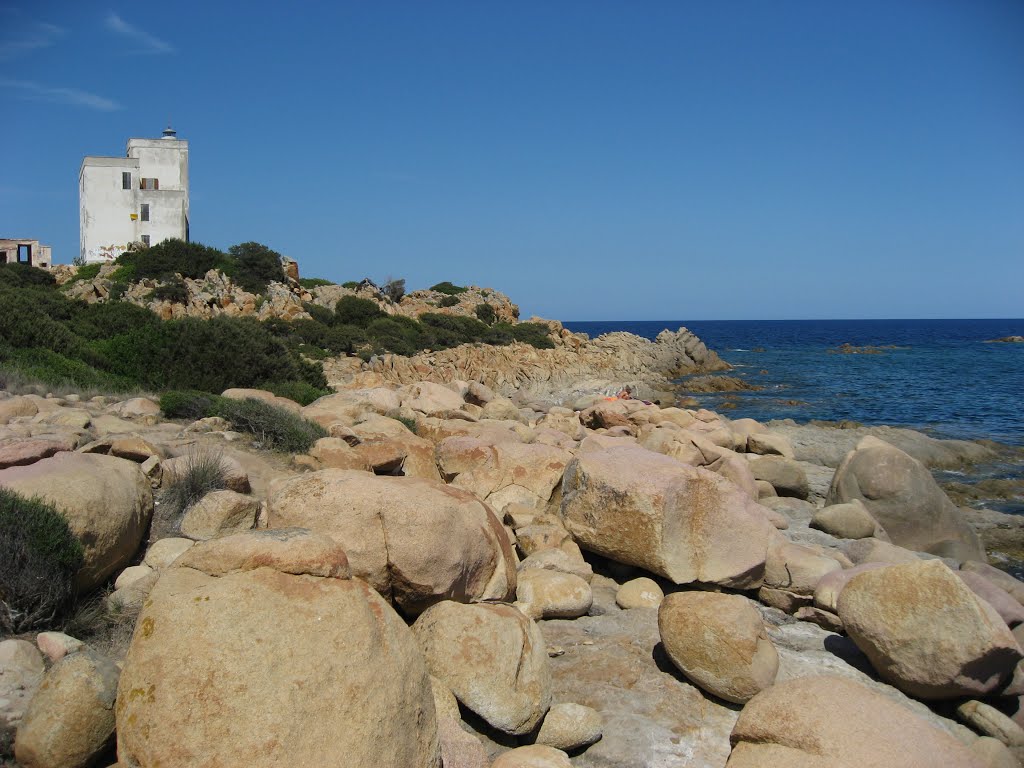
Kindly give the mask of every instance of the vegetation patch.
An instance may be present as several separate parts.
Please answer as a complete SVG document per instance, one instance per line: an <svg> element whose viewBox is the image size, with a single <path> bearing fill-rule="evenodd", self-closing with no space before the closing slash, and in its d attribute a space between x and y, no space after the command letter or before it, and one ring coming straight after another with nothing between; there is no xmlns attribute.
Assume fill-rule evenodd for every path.
<svg viewBox="0 0 1024 768"><path fill-rule="evenodd" d="M444 281L431 286L430 290L452 296L467 292L469 288L462 286L458 286L448 281Z"/></svg>
<svg viewBox="0 0 1024 768"><path fill-rule="evenodd" d="M71 531L63 515L52 505L39 498L27 498L0 486L0 633L12 634L56 626L72 606L75 598L74 577L83 564L83 547Z"/></svg>
<svg viewBox="0 0 1024 768"><path fill-rule="evenodd" d="M219 397L216 407L216 414L227 420L234 429L251 433L259 439L266 447L292 453L303 453L309 450L318 439L328 436L328 432L318 424L290 411L260 400L252 399L237 400Z"/></svg>
<svg viewBox="0 0 1024 768"><path fill-rule="evenodd" d="M312 289L319 286L336 285L332 281L321 278L300 278L299 281L300 286L307 289Z"/></svg>
<svg viewBox="0 0 1024 768"><path fill-rule="evenodd" d="M183 468L175 473L171 481L160 492L152 525L151 538L161 538L179 533L181 520L187 510L211 491L226 489L227 470L221 452L205 451L195 451L186 455Z"/></svg>

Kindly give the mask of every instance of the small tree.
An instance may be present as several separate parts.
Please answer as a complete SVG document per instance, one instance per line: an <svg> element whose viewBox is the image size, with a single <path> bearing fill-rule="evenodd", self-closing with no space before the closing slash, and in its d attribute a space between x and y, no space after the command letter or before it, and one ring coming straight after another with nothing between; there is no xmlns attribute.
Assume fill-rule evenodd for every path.
<svg viewBox="0 0 1024 768"><path fill-rule="evenodd" d="M496 313L493 307L487 303L481 303L476 306L474 311L478 319L488 325L492 325L496 320Z"/></svg>
<svg viewBox="0 0 1024 768"><path fill-rule="evenodd" d="M405 294L405 279L394 279L388 276L383 286L382 291L387 298L393 303L399 303Z"/></svg>

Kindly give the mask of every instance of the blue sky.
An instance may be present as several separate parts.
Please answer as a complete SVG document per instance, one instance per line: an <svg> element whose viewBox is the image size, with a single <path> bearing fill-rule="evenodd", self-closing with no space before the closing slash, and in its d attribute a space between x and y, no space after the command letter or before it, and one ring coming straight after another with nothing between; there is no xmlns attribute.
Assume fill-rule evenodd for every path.
<svg viewBox="0 0 1024 768"><path fill-rule="evenodd" d="M524 312L563 320L966 317L1024 317L1024 4L1018 0L902 0L898 2L527 2L455 1L299 3L166 3L0 2L0 148L0 236L35 237L53 245L55 262L69 262L78 251L77 175L83 155L122 155L128 137L157 137L168 121L190 142L192 238L219 247L255 239L297 259L304 276L347 279L404 277L411 289L445 280L493 287L508 293Z"/></svg>

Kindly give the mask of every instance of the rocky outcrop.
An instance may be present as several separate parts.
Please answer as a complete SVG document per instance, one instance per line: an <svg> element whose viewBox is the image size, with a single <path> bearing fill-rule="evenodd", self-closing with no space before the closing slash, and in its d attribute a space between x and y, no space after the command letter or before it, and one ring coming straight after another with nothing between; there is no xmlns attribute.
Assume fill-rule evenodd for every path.
<svg viewBox="0 0 1024 768"><path fill-rule="evenodd" d="M411 357L384 355L355 373L346 361L325 361L324 369L330 384L336 387L368 387L383 383L409 384L424 380L442 383L454 381L478 381L504 396L519 391L523 396L548 397L556 394L569 401L579 395L614 390L628 382L639 386L640 393L672 390L671 380L683 375L729 369L727 365L697 337L685 328L663 332L653 341L628 333L610 333L593 339L557 327L554 349L539 349L520 343L496 347L485 345L462 345L453 349L420 353Z"/></svg>

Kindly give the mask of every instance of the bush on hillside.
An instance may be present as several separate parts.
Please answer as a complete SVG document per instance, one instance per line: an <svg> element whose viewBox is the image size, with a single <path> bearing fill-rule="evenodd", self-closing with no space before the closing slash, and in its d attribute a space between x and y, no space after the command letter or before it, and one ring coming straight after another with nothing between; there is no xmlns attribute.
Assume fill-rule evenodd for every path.
<svg viewBox="0 0 1024 768"><path fill-rule="evenodd" d="M106 339L129 332L142 326L158 326L162 320L148 308L125 302L119 303L97 303L84 305L75 318L74 323L75 331L84 338L92 340Z"/></svg>
<svg viewBox="0 0 1024 768"><path fill-rule="evenodd" d="M458 297L453 295L448 295L443 298L439 301L438 306L446 308L458 305L460 301Z"/></svg>
<svg viewBox="0 0 1024 768"><path fill-rule="evenodd" d="M474 312L477 318L482 322L488 325L492 325L496 321L497 317L495 310L490 304L484 303L480 303L474 308Z"/></svg>
<svg viewBox="0 0 1024 768"><path fill-rule="evenodd" d="M226 270L230 268L230 262L227 255L220 250L195 242L187 242L172 237L144 250L123 252L115 261L118 265L132 268L134 273L132 279L161 278L167 275L179 274L183 277L195 279L201 278L211 269Z"/></svg>
<svg viewBox="0 0 1024 768"><path fill-rule="evenodd" d="M151 389L194 389L216 393L232 387L259 387L266 381L304 381L319 389L327 386L320 366L304 361L256 320L249 318L216 317L208 320L189 318L164 322L158 325L140 328L104 343L102 348L115 373L134 380Z"/></svg>
<svg viewBox="0 0 1024 768"><path fill-rule="evenodd" d="M445 281L431 286L430 290L446 294L451 296L467 292L469 288L461 286L458 286L448 281Z"/></svg>
<svg viewBox="0 0 1024 768"><path fill-rule="evenodd" d="M188 300L188 290L183 280L176 276L170 276L166 281L155 288L152 293L153 298L160 301L168 301L172 303L185 304Z"/></svg>
<svg viewBox="0 0 1024 768"><path fill-rule="evenodd" d="M516 341L528 344L536 348L543 349L554 348L554 343L550 335L551 333L549 326L543 323L531 323L527 322L518 324L511 326L513 336Z"/></svg>
<svg viewBox="0 0 1024 768"><path fill-rule="evenodd" d="M228 253L235 262L233 280L241 287L250 293L261 294L265 292L270 282L283 282L285 278L281 260L281 254L260 243L246 242L229 247Z"/></svg>
<svg viewBox="0 0 1024 768"><path fill-rule="evenodd" d="M335 309L335 323L341 325L354 325L361 328L365 328L375 319L387 316L374 301L354 296L344 296L337 303Z"/></svg>
<svg viewBox="0 0 1024 768"><path fill-rule="evenodd" d="M321 286L332 285L336 284L331 281L321 278L300 278L299 281L300 286L307 289L312 289Z"/></svg>
<svg viewBox="0 0 1024 768"><path fill-rule="evenodd" d="M71 607L75 598L74 577L83 564L83 547L71 531L66 520L54 506L38 498L29 499L0 486L0 634L12 634L55 626Z"/></svg>
<svg viewBox="0 0 1024 768"><path fill-rule="evenodd" d="M280 397L288 398L304 406L332 392L328 390L314 387L305 382L289 381L291 382L272 382L263 384L263 388Z"/></svg>
<svg viewBox="0 0 1024 768"><path fill-rule="evenodd" d="M22 349L8 349L0 351L0 367L5 377L15 376L23 380L45 384L48 389L69 388L79 390L93 390L112 393L128 392L138 389L138 385L126 378L108 373L80 360L67 357L47 349L38 348Z"/></svg>
<svg viewBox="0 0 1024 768"><path fill-rule="evenodd" d="M50 287L55 285L55 278L47 271L21 263L0 264L0 286L5 286L13 288Z"/></svg>
<svg viewBox="0 0 1024 768"><path fill-rule="evenodd" d="M64 285L70 285L76 282L83 281L93 281L98 275L102 265L98 263L84 265L78 268L73 277Z"/></svg>
<svg viewBox="0 0 1024 768"><path fill-rule="evenodd" d="M303 453L309 450L318 439L328 436L328 432L318 424L289 411L261 400L251 399L238 400L225 398L220 398L216 404L216 414L227 420L234 429L251 433L255 436L267 447L291 453Z"/></svg>
<svg viewBox="0 0 1024 768"><path fill-rule="evenodd" d="M431 341L431 346L438 349L453 347L465 343L482 342L488 333L488 327L475 318L435 313L425 313L419 317L420 323L425 327Z"/></svg>
<svg viewBox="0 0 1024 768"><path fill-rule="evenodd" d="M331 309L311 302L304 302L303 307L313 320L325 325L332 325L334 322L334 314Z"/></svg>
<svg viewBox="0 0 1024 768"><path fill-rule="evenodd" d="M391 316L376 319L366 327L366 335L376 350L381 352L385 351L406 356L412 355L426 347L428 339L420 323L410 318L399 316Z"/></svg>
<svg viewBox="0 0 1024 768"><path fill-rule="evenodd" d="M162 393L159 402L160 408L165 417L195 420L206 417L214 411L215 403L219 396L209 393L192 390L184 391L173 390Z"/></svg>

